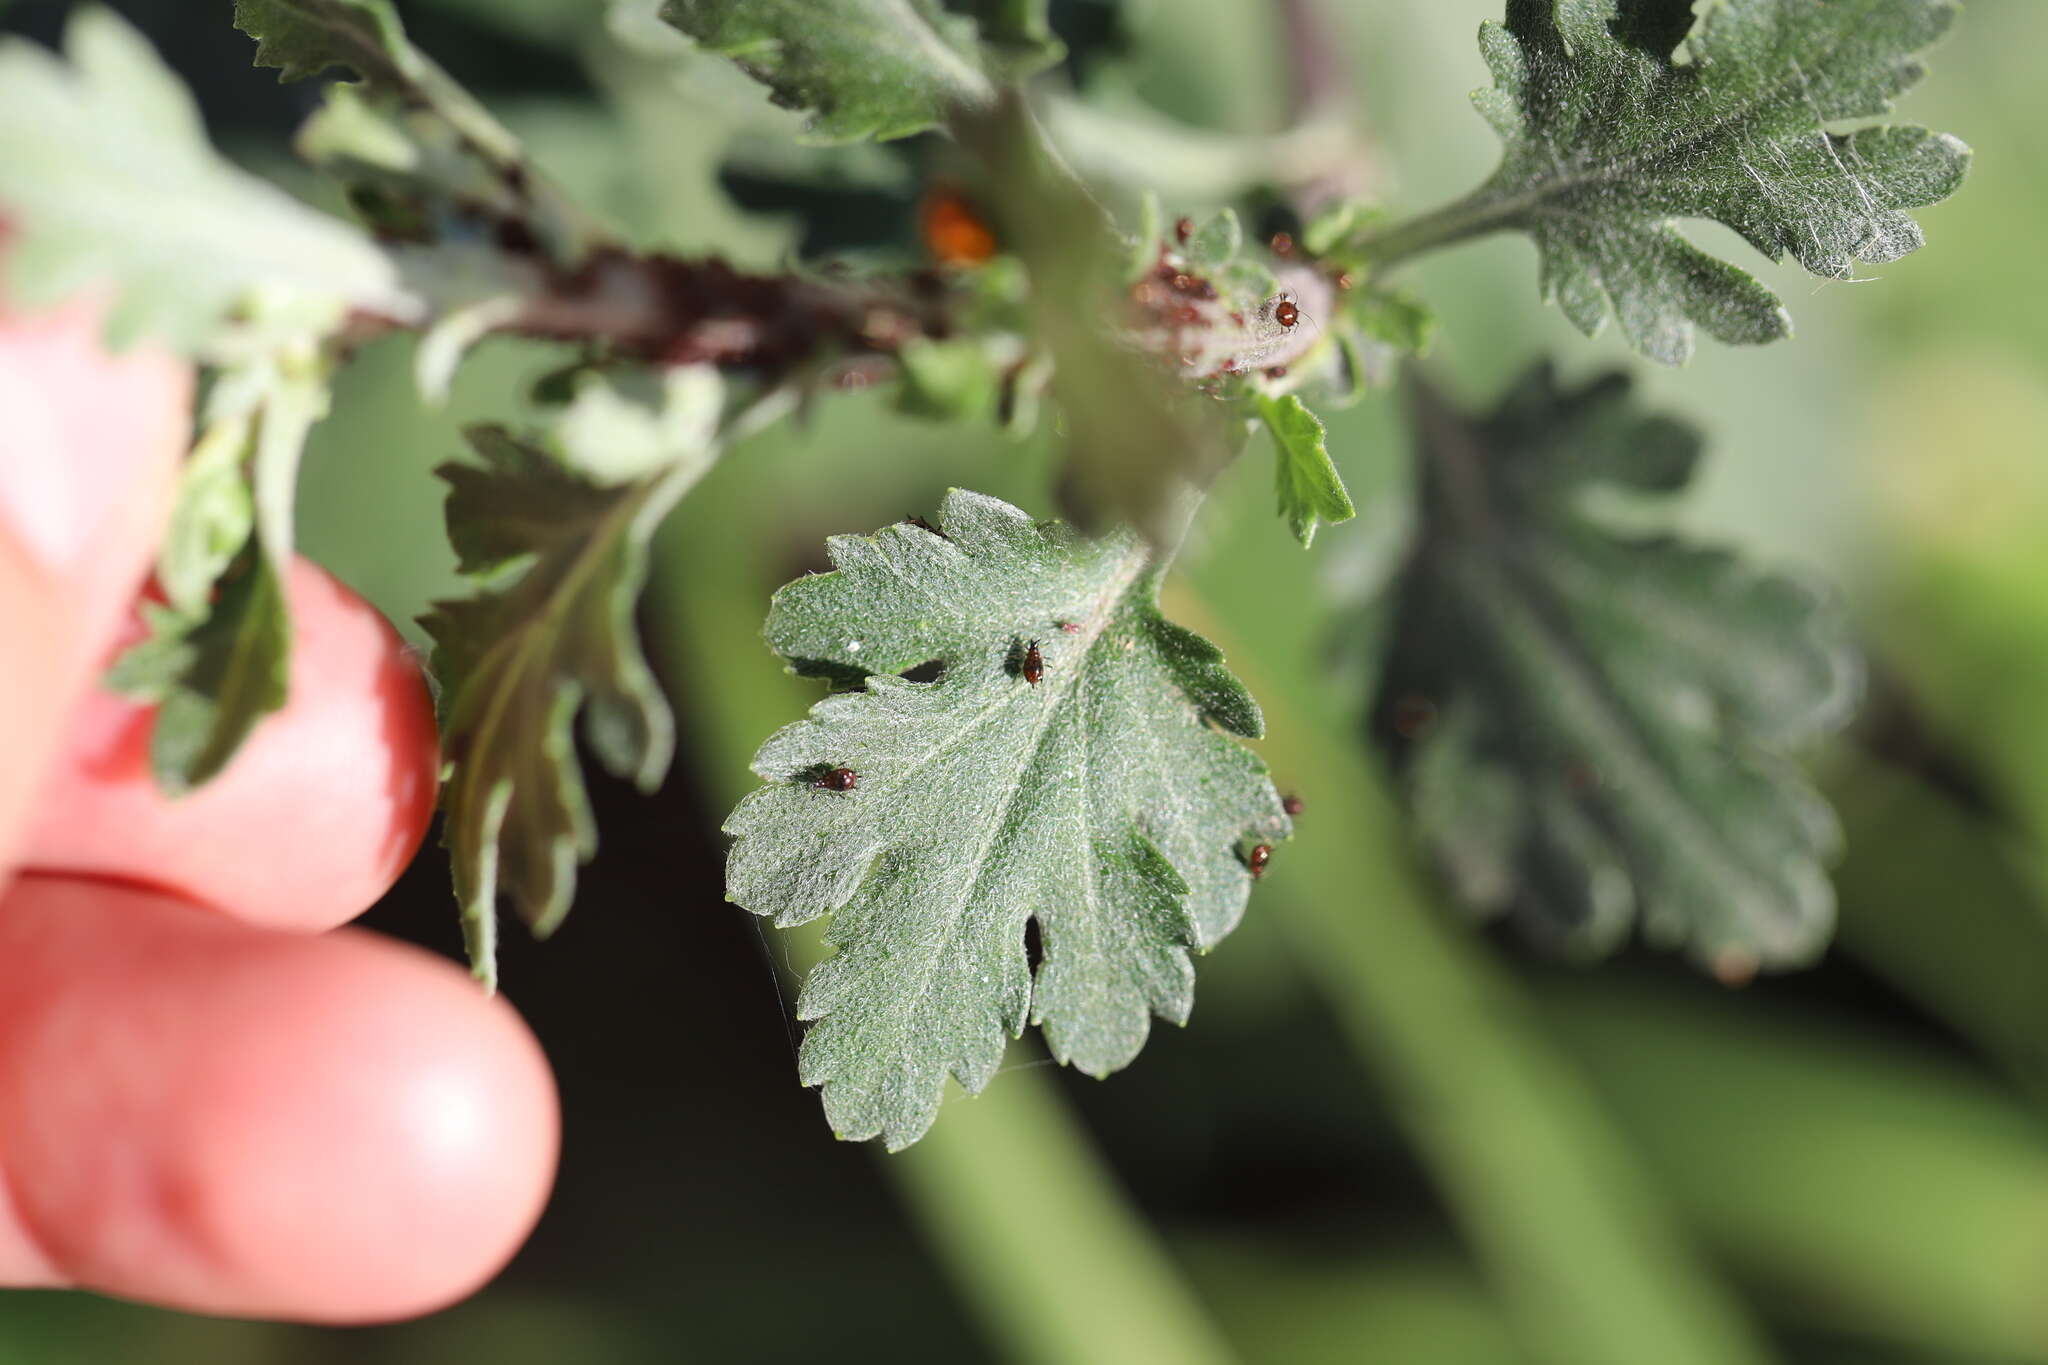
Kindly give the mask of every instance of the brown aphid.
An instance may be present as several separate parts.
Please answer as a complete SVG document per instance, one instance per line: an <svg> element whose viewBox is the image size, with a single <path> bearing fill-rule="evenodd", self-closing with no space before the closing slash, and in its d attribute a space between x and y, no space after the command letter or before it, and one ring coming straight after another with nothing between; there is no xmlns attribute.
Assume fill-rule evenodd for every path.
<svg viewBox="0 0 2048 1365"><path fill-rule="evenodd" d="M847 792L856 788L858 781L858 774L848 767L841 766L830 769L818 777L812 785L817 788L838 792Z"/></svg>
<svg viewBox="0 0 2048 1365"><path fill-rule="evenodd" d="M1393 707L1392 722L1394 732L1405 739L1414 739L1430 728L1436 718L1436 707L1428 698L1415 694L1407 694L1398 699Z"/></svg>
<svg viewBox="0 0 2048 1365"><path fill-rule="evenodd" d="M1274 319L1283 328L1290 329L1297 325L1300 315L1298 307L1293 301L1284 299L1275 306Z"/></svg>
<svg viewBox="0 0 2048 1365"><path fill-rule="evenodd" d="M1266 367L1263 373L1267 378L1277 380L1285 378L1288 373L1288 368L1283 365Z"/></svg>
<svg viewBox="0 0 2048 1365"><path fill-rule="evenodd" d="M1274 233L1269 242L1270 248L1274 255L1284 258L1291 257L1295 251L1295 242L1290 233L1282 231Z"/></svg>
<svg viewBox="0 0 2048 1365"><path fill-rule="evenodd" d="M1183 293L1191 292L1194 288L1196 283L1195 277L1183 272L1176 272L1172 278L1171 285L1177 291Z"/></svg>
<svg viewBox="0 0 2048 1365"><path fill-rule="evenodd" d="M1339 272L1333 282L1338 291L1349 291L1354 287L1355 283L1354 277L1348 272Z"/></svg>
<svg viewBox="0 0 2048 1365"><path fill-rule="evenodd" d="M1262 878L1264 870L1270 859L1272 850L1269 845L1261 844L1253 847L1247 858L1247 864L1254 880Z"/></svg>
<svg viewBox="0 0 2048 1365"><path fill-rule="evenodd" d="M1563 777L1571 795L1583 797L1592 795L1600 790L1602 782L1598 769L1591 764L1582 760L1574 760L1566 765Z"/></svg>
<svg viewBox="0 0 2048 1365"><path fill-rule="evenodd" d="M1176 220L1174 227L1174 233L1177 243L1186 244L1190 239L1194 226L1192 221L1189 217L1183 216Z"/></svg>
<svg viewBox="0 0 2048 1365"><path fill-rule="evenodd" d="M1036 686L1043 676L1044 667L1038 641L1034 639L1028 645L1023 658L1021 669L1022 675L1029 684Z"/></svg>
<svg viewBox="0 0 2048 1365"><path fill-rule="evenodd" d="M1305 807L1302 798L1295 794L1288 794L1283 797L1281 802L1284 813L1290 817L1300 816Z"/></svg>
<svg viewBox="0 0 2048 1365"><path fill-rule="evenodd" d="M1058 628L1064 632L1072 634L1079 633L1082 629L1081 624L1071 621L1063 621L1058 623Z"/></svg>

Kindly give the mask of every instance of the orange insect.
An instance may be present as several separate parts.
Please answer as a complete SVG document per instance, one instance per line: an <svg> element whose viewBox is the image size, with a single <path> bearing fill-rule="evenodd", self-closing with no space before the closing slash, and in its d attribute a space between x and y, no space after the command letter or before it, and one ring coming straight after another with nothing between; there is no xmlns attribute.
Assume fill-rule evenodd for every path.
<svg viewBox="0 0 2048 1365"><path fill-rule="evenodd" d="M970 201L956 190L943 186L934 186L925 193L919 205L919 229L925 247L935 260L945 266L975 266L988 262L997 252L997 243L994 233Z"/></svg>

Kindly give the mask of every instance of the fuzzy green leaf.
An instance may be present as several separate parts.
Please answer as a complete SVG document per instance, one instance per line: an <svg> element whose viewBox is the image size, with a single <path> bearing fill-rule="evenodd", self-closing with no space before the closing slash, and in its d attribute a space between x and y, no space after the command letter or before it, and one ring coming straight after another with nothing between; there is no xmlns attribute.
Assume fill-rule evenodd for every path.
<svg viewBox="0 0 2048 1365"><path fill-rule="evenodd" d="M294 546L292 510L299 464L308 432L327 410L330 363L311 339L302 338L218 372L208 396L204 430L181 474L179 494L157 561L156 576L166 601L144 609L148 635L117 658L107 677L109 687L157 705L151 732L151 769L160 788L176 796L216 777L257 724L287 701L292 633L286 588Z"/></svg>
<svg viewBox="0 0 2048 1365"><path fill-rule="evenodd" d="M212 354L254 291L297 298L303 326L331 325L350 304L407 317L413 311L390 261L358 229L303 205L219 157L209 144L189 94L134 30L102 8L77 10L66 33L67 62L25 39L0 38L0 200L17 235L7 256L8 290L18 303L48 301L108 282L116 286L107 333L116 344L146 333L190 353Z"/></svg>
<svg viewBox="0 0 2048 1365"><path fill-rule="evenodd" d="M837 0L826 6L807 0L667 0L661 16L709 51L729 57L750 76L769 87L775 104L811 113L808 130L817 140L832 142L903 137L937 125L954 106L987 106L995 89L984 69L973 19L948 13L939 0ZM1020 31L1011 23L999 31L1007 39Z"/></svg>
<svg viewBox="0 0 2048 1365"><path fill-rule="evenodd" d="M1276 486L1280 511L1305 549L1311 545L1319 523L1337 524L1351 519L1356 511L1326 448L1324 424L1293 394L1277 398L1261 394L1255 399L1258 413L1272 437L1276 453Z"/></svg>
<svg viewBox="0 0 2048 1365"><path fill-rule="evenodd" d="M1633 347L1661 363L1682 363L1692 352L1695 326L1728 343L1762 343L1788 335L1789 319L1776 297L1752 276L1688 243L1672 220L1694 216L1724 222L1774 262L1789 254L1818 276L1849 279L1855 262L1894 261L1922 244L1921 231L1904 210L1945 199L1964 177L1970 151L1953 136L1902 125L1830 132L1830 122L1878 117L1923 73L1914 55L1944 34L1956 10L1947 0L1732 0L1707 6L1694 26L1692 0L1509 0L1506 24L1486 24L1480 40L1496 86L1475 93L1474 102L1507 144L1501 167L1470 199L1376 239L1381 259L1502 228L1529 232L1542 254L1542 290L1589 336L1613 313Z"/></svg>
<svg viewBox="0 0 2048 1365"><path fill-rule="evenodd" d="M647 544L665 514L711 462L708 427L670 426L664 462L639 461L624 482L601 483L552 450L488 425L466 430L481 465L451 463L438 470L449 486L448 529L464 572L485 576L486 586L473 598L440 602L421 620L435 640L432 668L440 684L443 743L453 769L442 792L456 891L473 969L487 983L495 983L496 907L501 891L538 935L557 927L573 900L576 866L594 853L597 836L575 754L574 723L581 714L585 738L607 770L650 791L665 775L673 750L673 718L641 650L634 624L635 605L647 574ZM619 394L607 391L598 430L620 430ZM655 411L642 438L659 441L661 418Z"/></svg>
<svg viewBox="0 0 2048 1365"><path fill-rule="evenodd" d="M256 65L278 68L280 81L304 80L336 65L353 71L371 86L433 110L474 143L488 159L502 163L517 161L521 153L517 140L471 96L409 41L391 0L235 0L234 25L257 41Z"/></svg>
<svg viewBox="0 0 2048 1365"><path fill-rule="evenodd" d="M1668 494L1688 482L1699 445L1686 427L1633 409L1621 375L1562 392L1546 369L1537 371L1489 418L1468 422L1417 390L1423 485L1423 529L1401 589L1400 616L1375 711L1375 729L1390 747L1422 835L1461 897L1482 914L1508 914L1533 937L1577 957L1609 951L1637 924L1651 943L1684 948L1724 976L1811 960L1831 933L1834 897L1823 867L1837 841L1832 813L1779 752L1844 723L1860 694L1861 665L1831 600L1803 583L1754 571L1726 552L1618 530L1586 503L1590 488Z"/></svg>
<svg viewBox="0 0 2048 1365"><path fill-rule="evenodd" d="M1157 573L1141 540L1125 532L1094 542L983 495L953 491L941 506L937 532L905 524L828 543L836 572L797 580L776 595L766 635L798 671L866 681L862 690L837 692L763 744L753 767L767 782L732 812L729 898L785 926L831 914L835 955L810 976L797 1009L812 1025L801 1052L803 1082L822 1086L828 1119L841 1136L907 1146L931 1125L947 1074L979 1092L1028 1018L1042 1026L1053 1056L1100 1076L1128 1064L1144 1044L1152 1015L1182 1023L1192 1003L1192 953L1212 946L1238 922L1250 887L1250 849L1286 838L1290 827L1260 760L1218 731L1257 736L1262 717L1212 645L1159 615ZM1035 976L1026 957L1026 924L1037 920L1044 954ZM858 775L849 791L825 786L825 774L843 766ZM938 680L914 683L896 675L936 661ZM1034 643L1043 665L1038 682L1027 676Z"/></svg>

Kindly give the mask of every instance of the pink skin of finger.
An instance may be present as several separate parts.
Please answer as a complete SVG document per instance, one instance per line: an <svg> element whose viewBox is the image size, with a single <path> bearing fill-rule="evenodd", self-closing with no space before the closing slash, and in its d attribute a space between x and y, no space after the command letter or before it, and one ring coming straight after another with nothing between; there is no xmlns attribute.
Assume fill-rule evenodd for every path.
<svg viewBox="0 0 2048 1365"><path fill-rule="evenodd" d="M295 629L286 706L259 723L223 774L176 799L164 796L151 775L148 752L153 712L148 707L94 687L74 715L69 739L43 789L22 861L30 869L88 874L171 891L254 924L307 931L325 930L352 918L386 891L414 854L433 814L438 756L432 705L421 672L381 614L309 562L298 561L286 584ZM141 633L133 622L125 640Z"/></svg>
<svg viewBox="0 0 2048 1365"><path fill-rule="evenodd" d="M467 1295L497 1271L530 1231L550 1186L558 1139L554 1083L533 1037L504 1001L486 1001L459 971L426 953L350 929L315 937L249 928L153 892L33 875L18 881L0 910L0 1185L0 1274L15 1284L73 1284L203 1312L333 1322L383 1321L430 1311Z"/></svg>
<svg viewBox="0 0 2048 1365"><path fill-rule="evenodd" d="M179 456L189 439L190 370L166 354L142 346L112 357L99 345L100 311L88 300L29 316L13 313L0 301L0 491L0 625L6 641L0 660L0 872L1 883L11 871L46 767L65 734L64 717L95 673L106 638L143 580L170 501Z"/></svg>
<svg viewBox="0 0 2048 1365"><path fill-rule="evenodd" d="M535 1039L505 1001L487 999L455 964L355 931L305 936L353 916L387 887L418 842L432 808L437 762L432 718L419 672L375 612L311 566L294 567L288 588L299 623L292 695L216 782L182 803L162 798L145 768L147 711L93 688L160 536L179 455L189 438L189 370L148 347L108 357L90 301L26 317L0 303L0 576L0 988L0 1285L74 1285L197 1311L344 1323L388 1320L444 1307L490 1278L529 1233L552 1183L560 1125L553 1081ZM19 852L30 846L41 871L7 885Z"/></svg>

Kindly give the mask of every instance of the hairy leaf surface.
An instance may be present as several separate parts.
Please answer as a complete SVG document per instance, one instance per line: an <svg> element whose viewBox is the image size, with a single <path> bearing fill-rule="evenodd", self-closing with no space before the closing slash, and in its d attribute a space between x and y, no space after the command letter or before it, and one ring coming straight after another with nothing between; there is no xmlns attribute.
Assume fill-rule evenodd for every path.
<svg viewBox="0 0 2048 1365"><path fill-rule="evenodd" d="M1354 517L1356 511L1328 452L1323 423L1295 396L1291 394L1276 398L1260 394L1255 400L1257 410L1273 440L1276 456L1276 486L1280 511L1304 549L1311 544L1319 523L1341 523Z"/></svg>
<svg viewBox="0 0 2048 1365"><path fill-rule="evenodd" d="M452 768L442 794L457 894L473 969L487 983L495 982L496 908L501 891L538 935L550 932L570 909L577 866L595 851L597 835L575 754L574 723L581 714L585 738L609 771L650 791L665 775L673 750L673 718L639 646L633 611L647 572L647 544L664 515L711 462L708 438L669 446L664 461L642 461L621 481L607 482L550 449L485 425L467 432L482 465L449 463L438 472L450 484L447 523L464 572L491 576L475 598L440 602L422 621L434 638L433 670L440 683L443 744ZM599 431L619 432L621 417L609 410L599 415Z"/></svg>
<svg viewBox="0 0 2048 1365"><path fill-rule="evenodd" d="M295 327L329 325L351 304L406 316L412 312L390 261L355 227L309 208L221 158L208 143L191 96L136 32L106 10L86 6L75 13L65 35L68 63L26 39L0 38L0 198L15 234L6 259L9 294L19 304L53 301L89 286L116 285L106 328L116 345L145 333L189 353L214 354L254 290L299 300Z"/></svg>
<svg viewBox="0 0 2048 1365"><path fill-rule="evenodd" d="M1580 957L1612 949L1637 923L1651 942L1684 948L1725 976L1812 959L1832 929L1833 895L1823 867L1837 840L1831 811L1779 755L1782 747L1822 734L1845 721L1860 693L1861 666L1831 601L1802 582L1753 571L1732 555L1653 534L1623 534L1586 504L1589 487L1669 494L1689 481L1699 444L1688 428L1634 411L1618 374L1569 392L1539 369L1488 419L1467 422L1417 390L1424 505L1422 535L1401 587L1399 620L1375 712L1375 729L1391 750L1421 834L1463 899L1482 914L1508 914L1535 938Z"/></svg>
<svg viewBox="0 0 2048 1365"><path fill-rule="evenodd" d="M354 71L370 85L434 110L474 143L488 158L502 163L516 161L521 153L517 140L467 92L410 42L391 0L236 0L234 24L257 41L256 64L278 69L280 81L303 81L337 65Z"/></svg>
<svg viewBox="0 0 2048 1365"><path fill-rule="evenodd" d="M1774 262L1789 254L1818 276L1849 279L1855 262L1890 262L1922 245L1921 230L1903 210L1936 202L1953 192L1965 173L1970 152L1956 137L1907 126L1871 126L1831 133L1829 123L1880 116L1923 72L1914 55L1943 35L1956 10L1947 0L1730 0L1706 6L1694 26L1692 0L1509 0L1506 23L1485 25L1480 43L1496 82L1473 99L1507 145L1498 172L1468 200L1377 238L1377 255L1389 260L1421 247L1506 228L1529 232L1542 254L1542 290L1589 336L1613 313L1635 349L1663 363L1680 363L1691 355L1695 326L1726 343L1765 343L1789 334L1789 318L1775 296L1749 274L1691 245L1672 222L1694 216L1726 223Z"/></svg>
<svg viewBox="0 0 2048 1365"><path fill-rule="evenodd" d="M839 0L824 6L806 0L667 0L662 17L710 51L729 57L753 78L768 86L777 105L810 112L809 132L820 141L900 138L937 125L955 105L982 106L993 100L994 86L985 70L973 19L948 12L939 0ZM995 34L1007 43L1023 39L1029 25L1013 20L1002 23ZM1006 3L997 10L1020 9Z"/></svg>
<svg viewBox="0 0 2048 1365"><path fill-rule="evenodd" d="M731 815L730 899L785 926L833 914L828 938L838 951L807 980L797 1011L813 1023L802 1049L802 1080L821 1087L829 1120L842 1136L908 1146L931 1125L947 1075L978 1092L1028 1019L1041 1025L1054 1056L1099 1076L1128 1064L1146 1041L1151 1015L1182 1023L1192 1005L1192 953L1211 947L1238 922L1251 883L1250 849L1286 838L1290 826L1260 760L1225 734L1257 736L1261 714L1210 644L1159 615L1156 571L1141 540L1127 533L1092 542L988 497L955 490L942 505L937 532L906 524L829 542L835 572L801 579L778 592L767 626L768 641L800 671L865 681L864 689L837 692L763 745L753 767L767 782ZM1034 974L1025 943L1027 922L1038 923L1044 955ZM943 671L930 683L896 676L935 661ZM851 789L834 789L828 774L842 767L857 775ZM1034 645L1043 675L1030 679Z"/></svg>
<svg viewBox="0 0 2048 1365"><path fill-rule="evenodd" d="M156 563L156 580L166 600L143 608L149 634L118 657L107 678L110 687L157 705L151 728L151 766L158 786L180 795L219 774L257 723L287 702L292 631L285 586L294 547L292 506L306 435L327 410L329 364L312 340L302 339L219 372L210 391L202 434L181 474L179 495Z"/></svg>

